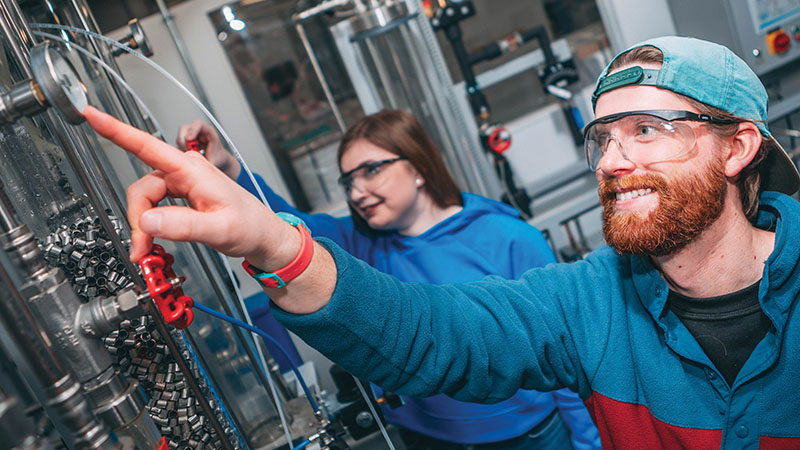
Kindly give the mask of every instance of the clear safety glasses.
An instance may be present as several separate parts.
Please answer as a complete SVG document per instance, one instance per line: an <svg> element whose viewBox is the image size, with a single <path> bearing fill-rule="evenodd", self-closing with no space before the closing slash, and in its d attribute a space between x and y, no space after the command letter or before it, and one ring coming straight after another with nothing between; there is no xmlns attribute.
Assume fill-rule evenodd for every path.
<svg viewBox="0 0 800 450"><path fill-rule="evenodd" d="M338 180L339 184L348 196L353 188L362 193L368 188L372 189L376 188L385 181L385 177L381 176L389 164L403 160L408 160L403 156L394 158L371 162L364 163L351 170L341 174Z"/></svg>
<svg viewBox="0 0 800 450"><path fill-rule="evenodd" d="M646 164L674 160L679 158L693 147L696 137L693 128L684 122L689 121L723 124L736 123L733 121L687 111L673 110L646 110L619 113L598 118L588 124L584 130L584 146L589 167L593 171L597 170L601 159L607 152L612 142L624 158L635 163Z"/></svg>

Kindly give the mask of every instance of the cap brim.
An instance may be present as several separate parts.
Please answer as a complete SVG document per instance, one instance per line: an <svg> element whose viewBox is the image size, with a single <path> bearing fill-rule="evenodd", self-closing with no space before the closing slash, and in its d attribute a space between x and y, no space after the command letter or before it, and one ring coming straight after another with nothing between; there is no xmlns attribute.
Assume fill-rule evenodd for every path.
<svg viewBox="0 0 800 450"><path fill-rule="evenodd" d="M776 139L772 135L767 138L770 145L770 149L761 165L761 191L774 191L783 193L788 195L792 195L800 189L800 174L795 164L789 155Z"/></svg>

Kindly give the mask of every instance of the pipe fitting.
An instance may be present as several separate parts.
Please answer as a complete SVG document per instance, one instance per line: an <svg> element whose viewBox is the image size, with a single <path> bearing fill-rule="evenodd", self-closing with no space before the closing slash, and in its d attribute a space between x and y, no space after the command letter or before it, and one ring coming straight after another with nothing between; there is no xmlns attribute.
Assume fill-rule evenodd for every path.
<svg viewBox="0 0 800 450"><path fill-rule="evenodd" d="M79 311L81 303L70 284L66 281L64 273L59 269L50 269L37 278L31 280L23 286L22 291L34 316L48 334L65 364L71 368L81 383L89 381L106 371L113 363L111 356L106 350L100 339L84 332Z"/></svg>
<svg viewBox="0 0 800 450"><path fill-rule="evenodd" d="M138 381L134 379L126 380L117 369L111 368L111 377L100 376L101 381L87 390L87 396L94 407L94 411L101 420L108 425L119 435L128 435L141 448L156 448L161 435L150 416L145 413L146 401L139 387Z"/></svg>
<svg viewBox="0 0 800 450"><path fill-rule="evenodd" d="M126 289L115 297L108 297L104 298L96 297L78 308L78 322L83 333L96 338L100 338L115 330L117 330L125 319L129 319L143 315L145 311L144 307L139 301L137 294L131 289Z"/></svg>

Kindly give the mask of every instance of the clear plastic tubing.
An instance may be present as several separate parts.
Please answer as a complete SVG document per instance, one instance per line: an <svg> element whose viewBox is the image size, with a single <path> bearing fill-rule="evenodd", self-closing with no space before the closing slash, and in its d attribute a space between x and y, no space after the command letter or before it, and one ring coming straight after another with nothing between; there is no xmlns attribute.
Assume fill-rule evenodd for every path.
<svg viewBox="0 0 800 450"><path fill-rule="evenodd" d="M231 151L247 173L249 178L255 187L261 201L265 205L269 208L269 205L264 194L251 171L233 142L216 119L200 101L182 84L163 68L151 60L140 53L112 39L94 32L75 27L62 25L50 24L32 23L28 25L35 29L55 29L65 31L69 31L86 35L93 37L123 50L135 56L145 62L172 82L190 98L209 120L214 126L228 145Z"/></svg>

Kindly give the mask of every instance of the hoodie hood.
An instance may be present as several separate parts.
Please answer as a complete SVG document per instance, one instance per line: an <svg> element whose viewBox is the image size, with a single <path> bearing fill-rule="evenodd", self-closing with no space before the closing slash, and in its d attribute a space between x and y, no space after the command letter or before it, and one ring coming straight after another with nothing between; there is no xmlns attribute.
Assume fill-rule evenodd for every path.
<svg viewBox="0 0 800 450"><path fill-rule="evenodd" d="M442 236L460 232L471 223L485 216L492 215L504 216L516 219L520 218L519 212L510 205L484 197L469 193L462 193L463 205L463 209L457 213L435 225L421 235L412 237L397 235L401 241L409 243L415 240L424 241L436 239Z"/></svg>

